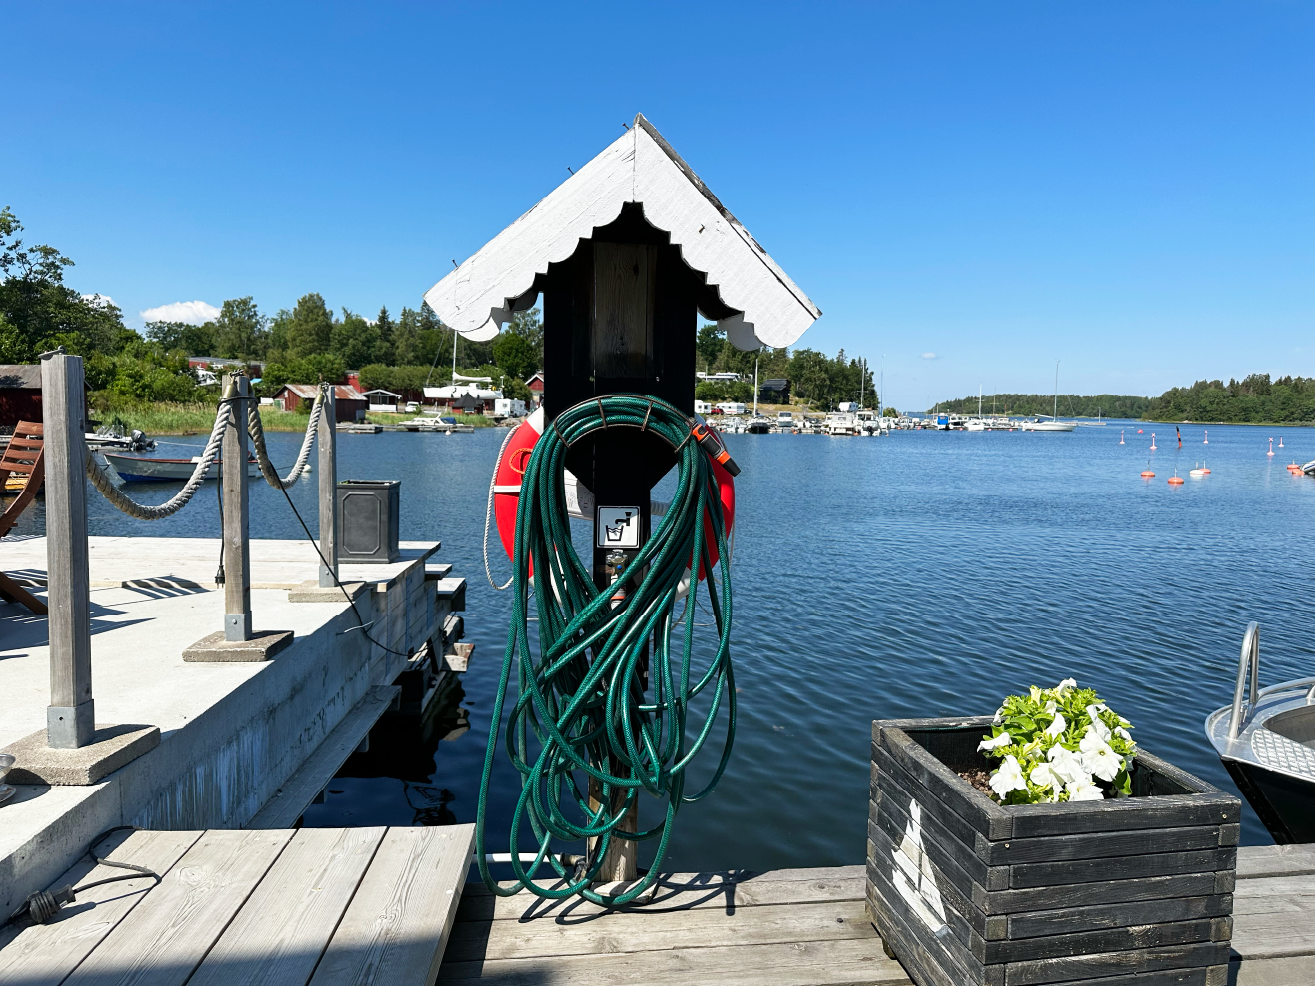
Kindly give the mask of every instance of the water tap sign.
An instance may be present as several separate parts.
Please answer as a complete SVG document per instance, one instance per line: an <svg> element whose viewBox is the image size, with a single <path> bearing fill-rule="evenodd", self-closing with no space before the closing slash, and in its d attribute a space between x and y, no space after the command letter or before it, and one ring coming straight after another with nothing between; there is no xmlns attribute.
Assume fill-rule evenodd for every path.
<svg viewBox="0 0 1315 986"><path fill-rule="evenodd" d="M621 507L599 506L596 527L598 547L638 548L640 541L640 509L636 507Z"/></svg>

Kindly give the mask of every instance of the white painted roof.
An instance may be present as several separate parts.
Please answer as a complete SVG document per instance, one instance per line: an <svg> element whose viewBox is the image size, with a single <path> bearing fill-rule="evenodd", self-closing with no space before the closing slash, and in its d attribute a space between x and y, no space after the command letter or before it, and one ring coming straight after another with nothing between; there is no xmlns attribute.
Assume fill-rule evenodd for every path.
<svg viewBox="0 0 1315 986"><path fill-rule="evenodd" d="M821 313L642 115L638 115L635 126L429 290L424 298L445 323L475 342L493 339L515 311L528 307L535 275L574 254L580 239L591 237L594 228L613 222L626 202L642 202L646 220L668 233L690 267L705 273L725 304L744 313L718 321L732 343L744 351L763 345L781 347L793 344Z"/></svg>

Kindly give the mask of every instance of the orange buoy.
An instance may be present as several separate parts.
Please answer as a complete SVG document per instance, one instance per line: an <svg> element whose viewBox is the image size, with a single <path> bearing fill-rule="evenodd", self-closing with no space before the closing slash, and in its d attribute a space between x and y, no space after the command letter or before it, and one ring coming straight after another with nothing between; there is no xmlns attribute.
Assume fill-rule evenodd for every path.
<svg viewBox="0 0 1315 986"><path fill-rule="evenodd" d="M1142 478L1154 478L1155 474L1153 471L1148 470L1144 470L1140 474Z"/></svg>
<svg viewBox="0 0 1315 986"><path fill-rule="evenodd" d="M1181 485L1185 482L1183 479L1175 474L1175 475L1167 480L1168 485Z"/></svg>

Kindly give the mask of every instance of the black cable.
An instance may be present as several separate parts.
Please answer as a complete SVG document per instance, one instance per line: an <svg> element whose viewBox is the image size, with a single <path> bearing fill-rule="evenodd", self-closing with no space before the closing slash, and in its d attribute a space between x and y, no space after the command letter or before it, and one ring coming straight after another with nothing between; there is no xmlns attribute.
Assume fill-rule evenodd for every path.
<svg viewBox="0 0 1315 986"><path fill-rule="evenodd" d="M356 606L354 600L345 588L321 551L316 538L312 536L306 523L285 488L281 490L304 532L308 541L315 550L325 569L329 573L351 607L361 626L352 629L361 629L366 639L389 654L410 659L410 655L390 648L373 638L366 630L374 621L366 623Z"/></svg>
<svg viewBox="0 0 1315 986"><path fill-rule="evenodd" d="M144 877L152 877L157 885L162 881L161 875L149 868L135 864L111 860L96 855L93 848L113 832L124 830L138 831L140 827L129 825L119 825L104 831L91 840L86 854L97 864L129 870L134 872L106 878L77 886L67 885L52 891L38 891L29 895L24 901L0 926L4 927L26 916L35 924L44 924L57 914L61 905L74 902L77 894L101 885Z"/></svg>
<svg viewBox="0 0 1315 986"><path fill-rule="evenodd" d="M224 555L225 551L223 532L224 521L223 516L223 505L222 482L217 482L216 487L218 511L221 534L218 566L214 581L217 586L225 585Z"/></svg>

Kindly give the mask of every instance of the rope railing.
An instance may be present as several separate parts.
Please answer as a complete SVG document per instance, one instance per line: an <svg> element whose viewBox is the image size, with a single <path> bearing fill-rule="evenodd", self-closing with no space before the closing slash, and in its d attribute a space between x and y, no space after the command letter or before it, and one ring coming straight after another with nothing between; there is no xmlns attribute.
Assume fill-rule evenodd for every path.
<svg viewBox="0 0 1315 986"><path fill-rule="evenodd" d="M167 501L157 505L142 504L133 499L114 483L88 449L86 461L86 473L94 488L121 512L140 520L156 520L171 516L187 505L206 478L219 453L225 430L231 424L236 424L230 397L226 395L220 403L212 433L191 475L181 490ZM307 429L295 464L286 478L281 478L268 456L262 424L257 406L253 401L248 414L248 432L252 440L253 453L265 480L271 487L282 490L290 488L305 472L325 403L325 385L321 384L311 411Z"/></svg>
<svg viewBox="0 0 1315 986"><path fill-rule="evenodd" d="M310 416L306 432L295 464L286 478L280 478L276 469L268 457L262 423L257 406L253 403L249 410L248 432L252 440L253 452L268 485L276 489L285 490L293 486L305 471L323 412L327 385L321 382Z"/></svg>
<svg viewBox="0 0 1315 986"><path fill-rule="evenodd" d="M188 504L203 482L213 462L218 455L225 430L233 420L232 404L221 402L213 430L191 476L180 491L164 503L152 505L138 503L116 486L88 449L86 457L86 473L92 484L113 506L128 515L140 520L155 520L171 516Z"/></svg>

